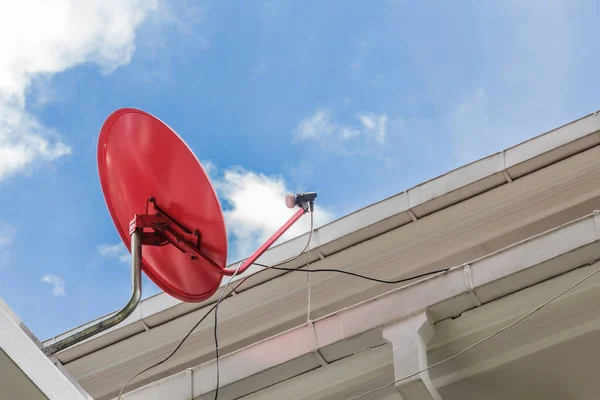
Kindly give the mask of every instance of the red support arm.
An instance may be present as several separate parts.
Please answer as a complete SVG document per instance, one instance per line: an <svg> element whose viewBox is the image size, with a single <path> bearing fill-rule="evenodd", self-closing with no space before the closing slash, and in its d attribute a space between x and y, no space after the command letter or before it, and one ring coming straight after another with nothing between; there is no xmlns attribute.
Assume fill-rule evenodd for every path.
<svg viewBox="0 0 600 400"><path fill-rule="evenodd" d="M282 227L278 230L258 249L248 258L242 262L242 264L239 268L238 275L243 273L275 242L293 225L308 211L301 207ZM230 276L234 274L236 270L234 269L229 269L225 268L223 271L223 275Z"/></svg>

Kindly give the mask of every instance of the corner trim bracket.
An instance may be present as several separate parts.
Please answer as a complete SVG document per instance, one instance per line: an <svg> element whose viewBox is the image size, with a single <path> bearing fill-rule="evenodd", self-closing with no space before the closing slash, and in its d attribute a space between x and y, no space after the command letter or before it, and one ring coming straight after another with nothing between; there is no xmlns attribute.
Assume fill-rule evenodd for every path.
<svg viewBox="0 0 600 400"><path fill-rule="evenodd" d="M424 311L387 326L383 327L383 337L392 344L393 351L394 373L396 384L396 388L403 400L443 400L436 388L432 383L427 370L428 365L427 354L427 344L434 335L434 327L426 311ZM403 378L414 375L410 378Z"/></svg>

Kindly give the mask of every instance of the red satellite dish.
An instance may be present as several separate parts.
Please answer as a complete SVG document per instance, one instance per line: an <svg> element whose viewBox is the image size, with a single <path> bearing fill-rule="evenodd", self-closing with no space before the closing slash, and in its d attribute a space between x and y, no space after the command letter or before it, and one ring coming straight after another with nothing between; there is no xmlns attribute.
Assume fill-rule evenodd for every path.
<svg viewBox="0 0 600 400"><path fill-rule="evenodd" d="M142 269L157 286L177 299L188 302L198 302L209 298L219 287L223 275L231 275L236 271L226 268L227 254L227 235L221 207L210 181L198 160L179 136L167 125L152 115L136 109L124 108L113 112L102 125L98 146L98 158L100 181L109 211L119 233L127 248L131 251L132 235L136 229L142 229ZM313 192L288 196L285 201L289 208L299 206L297 213L248 259L237 273L242 273L251 264L306 212L312 211L311 206L316 196Z"/></svg>
<svg viewBox="0 0 600 400"><path fill-rule="evenodd" d="M131 251L130 223L135 215L143 215L158 209L175 221L179 222L191 235L190 240L199 239L199 249L220 268L225 268L227 259L227 235L223 216L217 196L202 166L186 144L169 126L148 113L135 109L125 108L113 112L102 125L98 145L98 158L100 181L107 205L116 227L127 248ZM175 246L145 246L142 255L142 269L155 284L165 292L182 301L195 302L204 300L212 295L219 286L223 275L204 258L193 259L191 255ZM193 235L194 231L201 233L197 239Z"/></svg>
<svg viewBox="0 0 600 400"><path fill-rule="evenodd" d="M129 301L121 310L67 337L52 343L42 349L49 356L121 323L135 310L141 299L141 270L145 272L151 280L165 292L182 301L198 302L208 299L217 291L223 277L242 273L250 266L305 213L312 212L316 193L312 192L286 196L285 203L290 208L299 207L295 214L259 248L236 269L227 269L227 237L222 211L214 189L198 160L184 142L169 126L150 114L133 108L124 108L111 113L101 128L98 145L98 160L100 181L107 205L118 232L132 256L132 293Z"/></svg>

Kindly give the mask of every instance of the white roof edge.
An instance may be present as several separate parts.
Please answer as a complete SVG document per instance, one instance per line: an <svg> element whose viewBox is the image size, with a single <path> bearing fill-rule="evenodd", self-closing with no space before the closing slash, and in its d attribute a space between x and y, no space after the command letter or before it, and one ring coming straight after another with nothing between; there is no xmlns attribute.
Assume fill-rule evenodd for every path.
<svg viewBox="0 0 600 400"><path fill-rule="evenodd" d="M593 244L600 244L600 216L594 213L464 265L453 268L448 272L435 275L349 307L261 341L226 355L220 359L220 386L224 387L292 360L410 316L420 311L427 310L448 302L453 302L453 307L438 307L444 311L434 312L434 323L510 294L589 265L597 260L577 265L572 262L557 262L549 268L548 263ZM136 400L166 394L173 400L185 400L215 391L216 364L214 360L141 387L125 395L123 399ZM464 269L470 268L472 279L472 287L466 283ZM476 304L470 297L474 290L481 304ZM518 274L520 278L506 281ZM535 252L531 248L544 250ZM260 356L266 354L270 357Z"/></svg>
<svg viewBox="0 0 600 400"><path fill-rule="evenodd" d="M79 391L73 383L41 351L26 331L23 330L20 321L13 319L14 313L0 300L0 347L27 376L32 383L50 400L72 399L77 400L93 400L90 396Z"/></svg>
<svg viewBox="0 0 600 400"><path fill-rule="evenodd" d="M498 174L506 174L510 180L523 175L523 170L515 176L511 169L573 143L594 135L594 139L574 149L571 155L600 144L600 114L596 112L507 149L463 166L390 197L360 209L316 229L313 239L314 247L322 247L341 238L395 216L438 201L443 197ZM186 308L177 317L215 302L217 295L204 302L191 304L181 302L163 292L143 300L141 304L130 317L117 326L83 342L84 343L139 322L146 318L177 307ZM260 263L273 264L294 256L304 248L307 238L307 233L286 242L273 247L260 258ZM42 342L46 346L83 329L104 318L103 316ZM543 163L535 162L529 170L525 169L527 173L540 169L562 158L555 159L550 158ZM455 203L437 205L426 213L435 212ZM262 284L262 279L256 279L253 285ZM242 277L257 270L250 268ZM281 275L285 272L272 271L273 275ZM499 185L487 186L484 191L489 190ZM237 261L228 267L233 268L241 261Z"/></svg>
<svg viewBox="0 0 600 400"><path fill-rule="evenodd" d="M0 308L3 308L4 310L17 326L39 347L41 346L41 342L39 340L29 329L4 301L0 297Z"/></svg>

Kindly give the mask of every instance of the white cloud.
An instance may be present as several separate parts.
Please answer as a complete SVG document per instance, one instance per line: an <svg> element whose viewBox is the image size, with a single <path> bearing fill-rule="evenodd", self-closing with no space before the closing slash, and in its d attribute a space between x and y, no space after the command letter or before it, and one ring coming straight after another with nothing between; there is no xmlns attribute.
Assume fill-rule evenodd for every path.
<svg viewBox="0 0 600 400"><path fill-rule="evenodd" d="M51 274L47 274L42 277L42 281L51 285L52 287L52 295L58 297L62 296L66 296L65 285L64 280L61 278Z"/></svg>
<svg viewBox="0 0 600 400"><path fill-rule="evenodd" d="M381 144L385 143L386 127L387 121L387 117L385 114L381 115L371 114L364 115L359 115L358 118L362 123L364 127L367 134Z"/></svg>
<svg viewBox="0 0 600 400"><path fill-rule="evenodd" d="M228 233L233 235L233 248L231 253L230 260L243 258L248 256L255 250L290 218L294 211L287 208L284 202L285 195L290 192L281 176L272 177L239 168L225 169L221 175L213 181L219 195L225 201L224 212ZM287 232L279 241L284 241L305 233L310 229L310 218L306 216L293 226ZM319 205L317 200L315 207L314 221L315 227L323 224L333 219L333 214Z"/></svg>
<svg viewBox="0 0 600 400"><path fill-rule="evenodd" d="M26 111L26 101L27 93L36 77L47 77L84 63L96 63L105 74L129 62L135 48L134 42L135 30L147 16L158 8L158 0L139 1L135 0L111 0L97 1L75 0L56 0L48 3L30 0L0 2L0 181L39 162L52 161L69 154L71 150L52 129L47 128Z"/></svg>
<svg viewBox="0 0 600 400"><path fill-rule="evenodd" d="M335 122L330 111L322 108L317 110L314 114L300 121L294 132L295 139L302 141L312 140L318 142L322 147L332 151L343 152L347 152L350 148L356 149L359 144L357 141L362 138L366 145L374 140L379 144L385 144L387 125L387 114L378 115L373 113L359 114L356 117L360 123L358 126L348 126Z"/></svg>
<svg viewBox="0 0 600 400"><path fill-rule="evenodd" d="M319 109L312 115L302 120L298 125L295 132L295 135L298 139L305 140L309 139L318 140L335 132L338 128L331 121L331 115L329 110L325 109Z"/></svg>
<svg viewBox="0 0 600 400"><path fill-rule="evenodd" d="M111 245L103 244L98 246L98 251L103 257L110 258L114 258L119 260L120 262L129 264L130 259L130 255L127 249L123 243L116 243L118 244Z"/></svg>

